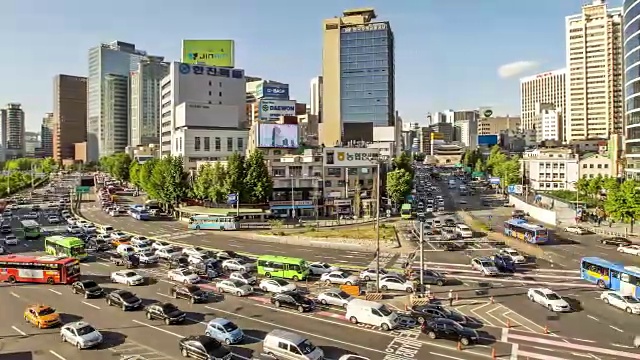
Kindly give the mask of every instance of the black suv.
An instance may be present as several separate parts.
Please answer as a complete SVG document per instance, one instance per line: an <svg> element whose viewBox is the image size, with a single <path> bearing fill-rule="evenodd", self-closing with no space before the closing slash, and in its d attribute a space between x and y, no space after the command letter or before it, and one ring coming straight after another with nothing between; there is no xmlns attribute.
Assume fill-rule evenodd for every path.
<svg viewBox="0 0 640 360"><path fill-rule="evenodd" d="M415 319L420 323L424 323L430 319L446 319L455 321L457 323L462 324L467 322L467 318L463 315L457 312L449 310L442 306L430 304L431 305L421 305L411 306L410 312L411 316Z"/></svg>
<svg viewBox="0 0 640 360"><path fill-rule="evenodd" d="M163 320L166 325L185 322L186 314L174 305L170 303L155 303L157 304L152 304L146 307L145 311L147 319L152 320L156 319Z"/></svg>
<svg viewBox="0 0 640 360"><path fill-rule="evenodd" d="M195 335L186 337L179 340L179 348L183 357L190 357L198 359L221 360L226 360L231 359L232 353L230 349L214 339L205 335Z"/></svg>
<svg viewBox="0 0 640 360"><path fill-rule="evenodd" d="M473 343L477 343L479 339L478 333L474 330L463 326L453 320L442 318L437 318L424 322L422 325L422 331L428 335L432 339L440 338L457 341L466 346Z"/></svg>
<svg viewBox="0 0 640 360"><path fill-rule="evenodd" d="M188 300L191 304L198 303L202 303L206 302L208 297L206 292L199 287L195 285L176 285L170 288L170 295L174 298L179 298Z"/></svg>
<svg viewBox="0 0 640 360"><path fill-rule="evenodd" d="M612 237L610 238L605 238L599 241L604 245L611 245L620 246L631 245L632 243L633 242L623 237Z"/></svg>
<svg viewBox="0 0 640 360"><path fill-rule="evenodd" d="M296 309L300 312L310 311L313 309L314 305L313 301L305 297L299 293L295 291L286 291L286 292L275 294L270 299L271 303L275 305L275 307L280 307L282 306L291 308Z"/></svg>
<svg viewBox="0 0 640 360"><path fill-rule="evenodd" d="M109 306L119 306L124 311L129 310L133 310L142 307L142 303L141 299L134 294L128 291L124 290L116 290L109 293L106 297L106 301Z"/></svg>
<svg viewBox="0 0 640 360"><path fill-rule="evenodd" d="M74 294L83 294L85 298L95 298L100 297L104 295L104 291L95 281L89 280L85 280L83 281L77 281L73 283L71 287Z"/></svg>

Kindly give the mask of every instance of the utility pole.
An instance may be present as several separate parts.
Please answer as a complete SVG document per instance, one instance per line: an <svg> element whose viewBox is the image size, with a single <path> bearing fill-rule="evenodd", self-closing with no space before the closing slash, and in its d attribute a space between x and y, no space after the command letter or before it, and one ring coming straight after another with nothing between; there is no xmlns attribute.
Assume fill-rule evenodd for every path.
<svg viewBox="0 0 640 360"><path fill-rule="evenodd" d="M377 247L376 254L376 268L377 272L376 281L377 290L380 291L380 272L379 274L380 268L380 163L378 160L377 164L376 187L376 249Z"/></svg>
<svg viewBox="0 0 640 360"><path fill-rule="evenodd" d="M420 240L420 245L419 249L420 253L420 285L421 291L424 295L425 291L424 280L424 226L424 222L420 222L420 232L419 236Z"/></svg>

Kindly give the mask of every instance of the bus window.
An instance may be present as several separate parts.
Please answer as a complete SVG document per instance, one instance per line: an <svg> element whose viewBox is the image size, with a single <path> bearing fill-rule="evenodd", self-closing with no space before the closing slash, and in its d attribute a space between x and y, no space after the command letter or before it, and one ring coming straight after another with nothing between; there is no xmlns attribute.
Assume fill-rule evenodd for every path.
<svg viewBox="0 0 640 360"><path fill-rule="evenodd" d="M294 270L292 271L300 272L300 270L301 270L299 265L289 265L289 270Z"/></svg>

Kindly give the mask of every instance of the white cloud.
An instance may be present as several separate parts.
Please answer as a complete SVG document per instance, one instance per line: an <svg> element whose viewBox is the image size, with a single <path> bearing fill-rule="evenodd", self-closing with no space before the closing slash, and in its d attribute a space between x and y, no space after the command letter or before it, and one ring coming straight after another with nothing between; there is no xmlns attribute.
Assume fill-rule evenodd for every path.
<svg viewBox="0 0 640 360"><path fill-rule="evenodd" d="M539 63L535 61L517 61L512 63L504 64L498 68L498 75L502 78L507 78L516 76L521 74L527 71L534 69L538 67Z"/></svg>

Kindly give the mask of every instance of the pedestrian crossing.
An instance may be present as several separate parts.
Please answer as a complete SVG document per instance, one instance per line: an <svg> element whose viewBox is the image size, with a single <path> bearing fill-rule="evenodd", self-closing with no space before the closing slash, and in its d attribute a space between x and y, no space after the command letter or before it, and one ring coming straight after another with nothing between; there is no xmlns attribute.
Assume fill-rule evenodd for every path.
<svg viewBox="0 0 640 360"><path fill-rule="evenodd" d="M151 348L128 339L123 343L115 346L108 349L116 356L120 356L120 359L135 360L169 360L173 358L163 354Z"/></svg>

